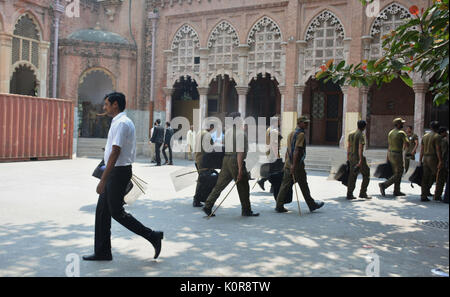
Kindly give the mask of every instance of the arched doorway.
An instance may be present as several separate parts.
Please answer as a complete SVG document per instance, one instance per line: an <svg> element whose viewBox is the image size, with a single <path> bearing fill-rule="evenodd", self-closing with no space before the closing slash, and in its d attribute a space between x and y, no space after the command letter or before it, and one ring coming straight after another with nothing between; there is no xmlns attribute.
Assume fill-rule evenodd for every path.
<svg viewBox="0 0 450 297"><path fill-rule="evenodd" d="M264 74L258 74L257 77L252 79L249 85L249 90L247 95L246 114L247 117L250 116L255 118L256 121L260 117L266 117L266 126L270 125L270 117L281 113L281 94L279 90L277 80L268 73Z"/></svg>
<svg viewBox="0 0 450 297"><path fill-rule="evenodd" d="M236 89L236 85L235 81L231 79L228 75L219 75L210 82L209 87L207 99L208 99L208 116L216 117L224 121L225 117L231 112L238 111L238 95Z"/></svg>
<svg viewBox="0 0 450 297"><path fill-rule="evenodd" d="M89 70L81 77L78 90L78 103L79 125L79 137L94 138L107 138L108 131L111 123L111 118L101 115L103 112L104 96L114 90L114 84L111 77L102 70L98 69L99 70Z"/></svg>
<svg viewBox="0 0 450 297"><path fill-rule="evenodd" d="M339 85L333 83L331 80L325 83L323 80L318 81L312 78L310 78L306 84L305 94L309 99L303 108L303 113L311 116L311 122L309 132L309 143L316 145L339 145L339 141L342 133L343 96L343 94L339 86Z"/></svg>
<svg viewBox="0 0 450 297"><path fill-rule="evenodd" d="M36 76L34 71L31 66L25 65L21 65L16 68L12 76L10 83L10 93L15 94L25 95L32 96L37 96L38 92L38 85Z"/></svg>
<svg viewBox="0 0 450 297"><path fill-rule="evenodd" d="M190 123L193 123L193 110L199 108L199 93L197 88L198 86L197 82L189 76L182 76L173 84L172 99L171 118L180 117L184 117L188 119Z"/></svg>

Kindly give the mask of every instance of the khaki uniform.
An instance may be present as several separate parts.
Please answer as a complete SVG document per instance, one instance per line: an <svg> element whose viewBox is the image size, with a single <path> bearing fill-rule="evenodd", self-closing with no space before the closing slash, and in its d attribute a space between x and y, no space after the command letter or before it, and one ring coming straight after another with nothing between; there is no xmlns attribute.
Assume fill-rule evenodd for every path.
<svg viewBox="0 0 450 297"><path fill-rule="evenodd" d="M278 194L276 205L277 208L282 208L285 203L288 191L294 185L294 181L290 171L291 167L290 153L292 149L292 143L295 132L295 130L289 134L287 142L288 146L285 158L285 164L283 178L279 193ZM307 181L307 177L303 160L303 156L300 156L299 163L296 165L294 174L295 180L299 185L303 196L308 206L311 208L315 203L314 199L311 197L309 187ZM306 153L306 147L305 134L304 132L300 132L297 137L295 145L295 148L303 149L303 152Z"/></svg>
<svg viewBox="0 0 450 297"><path fill-rule="evenodd" d="M195 140L195 153L194 157L197 168L199 170L203 168L202 163L203 155L205 152L203 144L204 138L208 136L210 145L213 145L213 142L211 136L209 132L205 130L202 130L197 136Z"/></svg>
<svg viewBox="0 0 450 297"><path fill-rule="evenodd" d="M233 139L232 152L226 152L223 161L221 170L218 177L217 183L205 202L205 208L211 209L223 190L225 189L232 180L236 181L239 173L237 154L239 152L244 152L244 160L248 151L248 140L247 135L243 130L230 129L225 132L225 147L228 148L227 141L231 141ZM249 176L244 162L243 167L243 175L241 180L236 185L238 191L243 214L251 211L250 197ZM244 139L244 144L236 145L238 139Z"/></svg>
<svg viewBox="0 0 450 297"><path fill-rule="evenodd" d="M439 199L441 198L444 187L445 184L447 180L448 170L448 149L449 145L448 140L446 137L439 136L441 137L440 145L442 157L442 163L443 161L442 167L438 172L436 183L435 193L434 195L435 199Z"/></svg>
<svg viewBox="0 0 450 297"><path fill-rule="evenodd" d="M357 177L359 172L361 172L363 179L359 196L363 196L367 195L367 189L370 179L370 168L369 168L365 157L363 156L361 167L359 169L355 170L356 165L360 162L359 153L359 144L365 145L365 138L363 132L358 129L349 134L348 141L350 144L350 167L348 181L348 188L347 195L352 196L354 191Z"/></svg>
<svg viewBox="0 0 450 297"><path fill-rule="evenodd" d="M439 134L433 131L424 135L421 145L423 146L423 173L421 185L422 190L421 194L422 198L426 198L428 193L436 178L438 162L438 157L436 149L436 145L440 145L441 138Z"/></svg>
<svg viewBox="0 0 450 297"><path fill-rule="evenodd" d="M393 176L382 184L384 188L387 188L393 184L394 184L394 194L400 192L400 188L401 178L404 170L403 157L403 146L405 142L409 143L408 137L404 131L394 128L389 132L388 137L388 158L393 170Z"/></svg>
<svg viewBox="0 0 450 297"><path fill-rule="evenodd" d="M418 136L415 134L410 135L412 136L408 136L409 143L406 149L405 154L405 173L407 172L409 168L410 160L415 160L415 156L412 152L415 146L415 142L418 141Z"/></svg>

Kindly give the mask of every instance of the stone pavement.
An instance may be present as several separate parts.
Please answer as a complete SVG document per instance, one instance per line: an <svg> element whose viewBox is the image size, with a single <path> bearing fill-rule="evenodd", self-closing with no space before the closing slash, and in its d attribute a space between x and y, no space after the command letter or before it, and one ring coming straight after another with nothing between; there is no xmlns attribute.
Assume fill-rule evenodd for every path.
<svg viewBox="0 0 450 297"><path fill-rule="evenodd" d="M387 190L388 198L381 197L378 190L378 180L372 178L368 192L376 197L371 201L359 200L349 201L345 200L346 188L336 181L327 180L327 173L307 172L313 197L325 201L325 207L311 214L301 197L302 217L298 213L296 200L287 206L292 212L280 214L274 212L274 199L268 191L262 192L257 185L251 195L253 209L262 214L258 218L241 218L239 200L235 188L217 213L217 217L206 220L201 209L191 207L195 184L176 193L168 176L172 172L193 164L187 161L177 160L175 166L154 167L144 161L134 163L134 173L149 182L148 194L125 208L146 226L166 232L162 251L158 260L153 260L154 249L146 240L133 234L114 221L112 225L112 243L114 260L110 262L80 262L80 276L365 276L370 257L379 259L379 276L433 276L430 269L439 268L449 273L449 234L448 229L449 205L436 202L423 203L419 201L420 188L403 183L402 188L408 197L392 198L392 189ZM76 264L72 258L65 260L68 255L80 256L93 253L94 219L97 196L95 192L97 180L90 175L100 160L80 158L73 160L24 162L20 163L0 163L0 276L65 276L69 264ZM370 267L376 267L377 262L372 262ZM227 188L217 202L222 200ZM359 190L360 178L355 193Z"/></svg>

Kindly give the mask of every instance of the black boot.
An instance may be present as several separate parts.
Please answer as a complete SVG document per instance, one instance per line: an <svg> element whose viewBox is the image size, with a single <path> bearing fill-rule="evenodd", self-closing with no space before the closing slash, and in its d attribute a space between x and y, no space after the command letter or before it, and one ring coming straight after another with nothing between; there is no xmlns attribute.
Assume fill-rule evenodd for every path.
<svg viewBox="0 0 450 297"><path fill-rule="evenodd" d="M259 216L259 213L254 213L254 212L250 210L245 210L247 211L242 211L242 216L250 217L254 217Z"/></svg>
<svg viewBox="0 0 450 297"><path fill-rule="evenodd" d="M112 256L111 254L105 255L101 255L94 254L87 256L83 256L82 259L86 261L110 261L112 260Z"/></svg>
<svg viewBox="0 0 450 297"><path fill-rule="evenodd" d="M158 258L159 255L161 251L163 235L164 235L163 232L159 231L151 231L150 234L146 238L153 246L155 250L154 259Z"/></svg>

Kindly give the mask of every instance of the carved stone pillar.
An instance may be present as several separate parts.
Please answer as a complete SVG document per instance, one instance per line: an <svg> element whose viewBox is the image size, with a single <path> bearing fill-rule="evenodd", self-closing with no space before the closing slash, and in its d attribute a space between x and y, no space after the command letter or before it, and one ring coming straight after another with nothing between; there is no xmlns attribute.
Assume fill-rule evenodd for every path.
<svg viewBox="0 0 450 297"><path fill-rule="evenodd" d="M414 132L418 135L420 140L424 136L425 118L425 99L426 93L428 89L429 84L424 82L420 83L413 83L413 89L415 93L414 117Z"/></svg>
<svg viewBox="0 0 450 297"><path fill-rule="evenodd" d="M343 95L343 103L342 122L342 129L340 142L339 144L341 148L345 148L346 138L346 130L347 106L347 100L349 88L348 86L341 86L341 88Z"/></svg>
<svg viewBox="0 0 450 297"><path fill-rule="evenodd" d="M170 122L172 118L171 119L172 103L172 96L173 90L172 88L165 87L163 90L165 95L166 111L166 121L168 121Z"/></svg>
<svg viewBox="0 0 450 297"><path fill-rule="evenodd" d="M368 95L370 88L364 86L360 88L361 100L361 114L362 120L367 121L367 117L368 99Z"/></svg>
<svg viewBox="0 0 450 297"><path fill-rule="evenodd" d="M208 69L209 49L210 48L201 48L199 49L200 59L200 82L197 83L200 85L208 86L209 85L208 76L207 78Z"/></svg>
<svg viewBox="0 0 450 297"><path fill-rule="evenodd" d="M42 41L40 44L40 48L39 55L40 53L39 62L39 71L40 77L38 78L40 87L39 88L39 96L42 97L47 97L47 87L48 69L47 65L49 48L50 48L50 43L48 42ZM55 96L56 98L56 94L52 94Z"/></svg>
<svg viewBox="0 0 450 297"><path fill-rule="evenodd" d="M307 44L307 42L303 40L299 40L295 43L297 43L298 51L298 84L301 85L304 83L305 67L305 51Z"/></svg>
<svg viewBox="0 0 450 297"><path fill-rule="evenodd" d="M247 93L249 88L247 87L236 87L236 90L238 94L239 98L238 110L241 114L241 117L244 118L246 117L246 101Z"/></svg>
<svg viewBox="0 0 450 297"><path fill-rule="evenodd" d="M0 71L0 93L10 93L10 70L12 62L12 35L4 33L0 33L0 66L1 64Z"/></svg>
<svg viewBox="0 0 450 297"><path fill-rule="evenodd" d="M297 112L297 117L301 116L302 114L303 100L303 96L305 88L305 85L295 85L295 91L297 98L297 108L296 106Z"/></svg>
<svg viewBox="0 0 450 297"><path fill-rule="evenodd" d="M200 123L204 123L203 122L206 118L208 115L208 107L207 96L209 88L207 87L198 87L197 89L199 93L200 97L199 103L200 111L200 116L201 118Z"/></svg>
<svg viewBox="0 0 450 297"><path fill-rule="evenodd" d="M250 48L251 47L246 44L242 44L238 46L239 58L238 71L239 75L239 79L240 81L236 84L243 86L247 86L248 84L247 76L248 70L248 53Z"/></svg>

